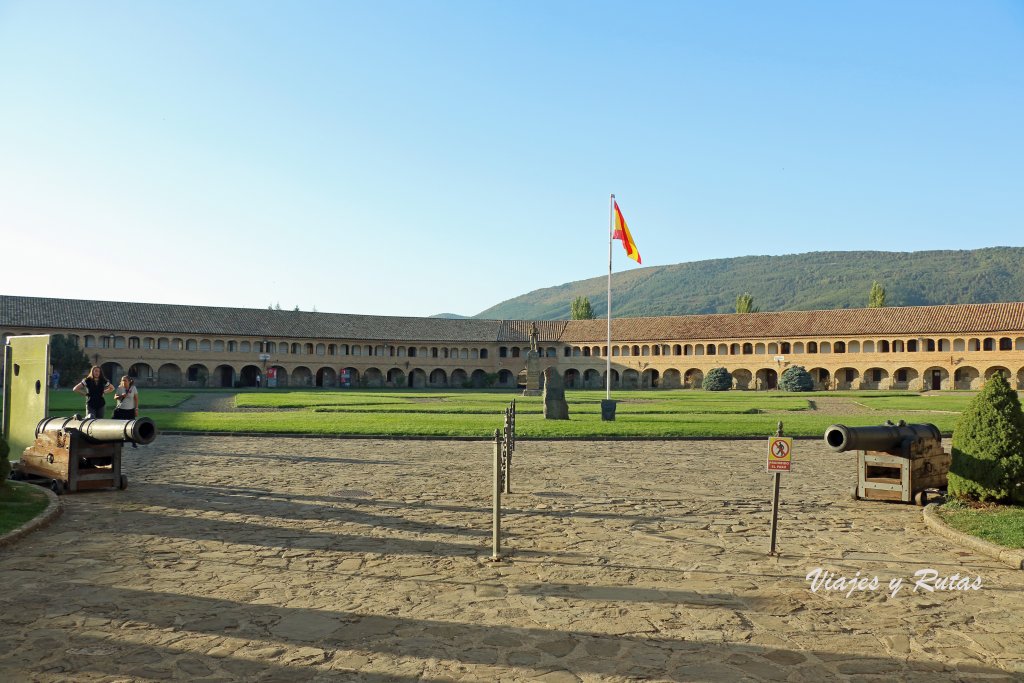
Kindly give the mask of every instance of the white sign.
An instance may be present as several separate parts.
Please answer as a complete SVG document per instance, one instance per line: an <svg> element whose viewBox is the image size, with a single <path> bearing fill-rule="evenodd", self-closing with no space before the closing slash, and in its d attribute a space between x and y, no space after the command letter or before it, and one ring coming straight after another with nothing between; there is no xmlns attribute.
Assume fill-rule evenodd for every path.
<svg viewBox="0 0 1024 683"><path fill-rule="evenodd" d="M792 461L792 439L788 437L780 437L774 436L769 438L769 450L767 460L767 471L772 472L791 471Z"/></svg>

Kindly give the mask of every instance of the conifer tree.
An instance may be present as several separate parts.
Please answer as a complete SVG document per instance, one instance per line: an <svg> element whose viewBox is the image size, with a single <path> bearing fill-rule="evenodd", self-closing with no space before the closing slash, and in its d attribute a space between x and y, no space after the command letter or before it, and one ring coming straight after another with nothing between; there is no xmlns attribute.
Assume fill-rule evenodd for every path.
<svg viewBox="0 0 1024 683"><path fill-rule="evenodd" d="M793 365L786 369L782 374L779 383L780 388L786 391L798 392L799 391L810 391L814 388L814 383L813 379L803 366Z"/></svg>
<svg viewBox="0 0 1024 683"><path fill-rule="evenodd" d="M733 379L732 375L725 367L718 367L710 369L706 376L702 384L703 389L709 391L726 391L732 389Z"/></svg>
<svg viewBox="0 0 1024 683"><path fill-rule="evenodd" d="M745 292L737 297L736 304L736 313L758 313L760 309L753 306L753 296Z"/></svg>
<svg viewBox="0 0 1024 683"><path fill-rule="evenodd" d="M886 291L877 281L874 281L870 290L868 308L880 308L885 306Z"/></svg>
<svg viewBox="0 0 1024 683"><path fill-rule="evenodd" d="M581 320L592 319L595 317L588 297L578 296L571 301L571 320Z"/></svg>
<svg viewBox="0 0 1024 683"><path fill-rule="evenodd" d="M1024 502L1024 416L1018 395L998 371L985 384L960 415L953 435L951 468L948 477L948 491L951 497L980 501Z"/></svg>

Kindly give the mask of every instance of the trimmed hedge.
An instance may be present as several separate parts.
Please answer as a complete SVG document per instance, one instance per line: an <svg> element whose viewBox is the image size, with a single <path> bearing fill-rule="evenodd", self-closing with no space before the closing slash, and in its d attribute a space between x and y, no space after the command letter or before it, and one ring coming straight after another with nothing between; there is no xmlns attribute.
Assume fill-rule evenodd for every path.
<svg viewBox="0 0 1024 683"><path fill-rule="evenodd" d="M702 388L707 391L726 391L731 389L733 385L733 377L731 373L723 367L718 367L710 369L702 382Z"/></svg>
<svg viewBox="0 0 1024 683"><path fill-rule="evenodd" d="M785 391L796 392L813 391L814 382L811 376L802 366L795 365L788 368L782 373L779 384L780 388Z"/></svg>
<svg viewBox="0 0 1024 683"><path fill-rule="evenodd" d="M1018 396L1001 374L995 373L985 384L982 390L974 397L960 416L953 434L951 467L948 477L948 491L951 497L986 502L1024 502L1024 416Z"/></svg>

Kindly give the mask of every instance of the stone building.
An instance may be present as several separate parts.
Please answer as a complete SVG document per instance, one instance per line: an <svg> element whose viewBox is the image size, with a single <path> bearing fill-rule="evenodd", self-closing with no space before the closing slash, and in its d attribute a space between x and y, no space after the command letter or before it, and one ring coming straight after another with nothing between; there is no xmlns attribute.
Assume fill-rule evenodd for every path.
<svg viewBox="0 0 1024 683"><path fill-rule="evenodd" d="M0 336L57 333L73 335L93 363L115 380L127 371L143 386L190 387L256 386L257 381L282 387L394 386L419 388L516 387L525 369L533 321L440 319L0 296ZM1024 389L1024 302L613 319L611 350L613 388L699 388L706 373L714 367L728 368L740 390L774 389L785 368L798 364L809 370L819 389L976 389L996 371L1005 375L1017 389ZM536 321L542 370L552 366L568 388L603 388L608 348L605 320Z"/></svg>

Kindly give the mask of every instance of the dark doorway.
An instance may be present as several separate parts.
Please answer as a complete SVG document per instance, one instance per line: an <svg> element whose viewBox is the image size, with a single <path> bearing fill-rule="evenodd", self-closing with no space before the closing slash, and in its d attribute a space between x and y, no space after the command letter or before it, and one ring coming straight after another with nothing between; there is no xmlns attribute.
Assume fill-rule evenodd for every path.
<svg viewBox="0 0 1024 683"><path fill-rule="evenodd" d="M932 371L931 384L931 390L940 390L941 388L942 375L941 371L936 369Z"/></svg>
<svg viewBox="0 0 1024 683"><path fill-rule="evenodd" d="M775 370L768 369L765 373L766 389L769 390L773 390L777 388L778 376Z"/></svg>

